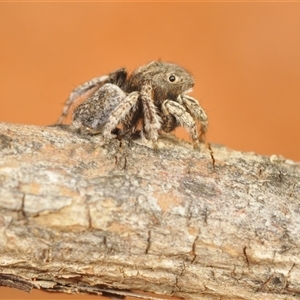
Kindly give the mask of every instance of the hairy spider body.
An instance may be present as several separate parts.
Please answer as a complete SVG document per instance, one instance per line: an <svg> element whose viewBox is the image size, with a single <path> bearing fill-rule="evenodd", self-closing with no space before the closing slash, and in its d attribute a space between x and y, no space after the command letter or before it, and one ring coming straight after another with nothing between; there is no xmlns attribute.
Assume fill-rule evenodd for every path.
<svg viewBox="0 0 300 300"><path fill-rule="evenodd" d="M155 61L138 68L129 76L125 68L119 69L107 75L95 78L81 85L74 89L67 100L61 116L58 122L61 123L71 107L81 95L90 92L90 96L74 110L72 125L74 129L85 132L96 133L100 132L105 140L109 140L113 137L112 132L122 123L122 132L134 132L139 121L141 121L143 125L142 133L148 140L152 140L155 144L159 134L159 129L169 133L179 126L184 126L189 133L195 146L203 138L207 130L208 122L206 112L202 109L197 100L187 95L194 85L194 80L190 73L178 65L159 61ZM201 125L200 134L197 130L197 120Z"/></svg>

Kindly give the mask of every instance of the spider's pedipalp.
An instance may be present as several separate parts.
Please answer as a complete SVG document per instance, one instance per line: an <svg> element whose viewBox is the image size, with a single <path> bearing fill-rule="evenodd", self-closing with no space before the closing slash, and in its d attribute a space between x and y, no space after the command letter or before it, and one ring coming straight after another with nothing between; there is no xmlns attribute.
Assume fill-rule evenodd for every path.
<svg viewBox="0 0 300 300"><path fill-rule="evenodd" d="M166 115L170 114L174 116L177 122L185 128L186 128L194 142L198 140L199 136L197 129L196 123L191 114L187 111L183 105L175 101L171 100L165 100L162 105L162 111L164 115Z"/></svg>
<svg viewBox="0 0 300 300"><path fill-rule="evenodd" d="M205 135L207 131L208 123L208 119L207 115L201 106L200 106L198 101L192 97L187 95L179 95L177 99L178 102L187 108L188 112L196 119L200 122L201 126L201 131L200 138Z"/></svg>

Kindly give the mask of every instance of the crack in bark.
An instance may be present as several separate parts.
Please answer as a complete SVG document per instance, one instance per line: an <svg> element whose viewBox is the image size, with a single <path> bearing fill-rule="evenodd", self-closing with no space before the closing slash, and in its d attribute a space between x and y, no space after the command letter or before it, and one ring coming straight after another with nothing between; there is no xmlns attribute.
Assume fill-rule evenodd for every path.
<svg viewBox="0 0 300 300"><path fill-rule="evenodd" d="M148 254L151 244L151 230L148 231L147 246L145 250L145 254Z"/></svg>
<svg viewBox="0 0 300 300"><path fill-rule="evenodd" d="M193 264L197 256L196 251L196 243L199 237L198 235L197 235L194 240L193 242L192 249L191 254L192 252L193 257L191 261L191 264Z"/></svg>
<svg viewBox="0 0 300 300"><path fill-rule="evenodd" d="M279 182L282 182L283 180L283 175L281 171L280 170L278 175L279 179Z"/></svg>
<svg viewBox="0 0 300 300"><path fill-rule="evenodd" d="M284 288L287 290L288 290L289 282L291 274L291 273L293 269L296 265L294 262L291 267L286 276L286 283Z"/></svg>
<svg viewBox="0 0 300 300"><path fill-rule="evenodd" d="M248 268L250 266L249 259L247 253L247 247L246 245L243 249L243 253L245 257Z"/></svg>
<svg viewBox="0 0 300 300"><path fill-rule="evenodd" d="M24 209L25 201L26 194L24 192L23 195L21 202L21 209L20 207L21 218L24 219L26 218L26 214Z"/></svg>
<svg viewBox="0 0 300 300"><path fill-rule="evenodd" d="M215 162L216 162L214 157L214 153L211 147L211 144L209 143L207 143L210 155L212 162L213 168L215 171Z"/></svg>
<svg viewBox="0 0 300 300"><path fill-rule="evenodd" d="M180 278L183 274L184 270L185 272L186 267L184 263L181 265L183 265L181 270L179 274L177 276L176 274L175 281L175 286L177 287L177 291L173 290L171 294L172 295L176 292L180 292L181 290L181 288L178 283Z"/></svg>
<svg viewBox="0 0 300 300"><path fill-rule="evenodd" d="M88 225L88 229L92 229L93 228L92 225L92 220L90 208L88 206L87 211Z"/></svg>

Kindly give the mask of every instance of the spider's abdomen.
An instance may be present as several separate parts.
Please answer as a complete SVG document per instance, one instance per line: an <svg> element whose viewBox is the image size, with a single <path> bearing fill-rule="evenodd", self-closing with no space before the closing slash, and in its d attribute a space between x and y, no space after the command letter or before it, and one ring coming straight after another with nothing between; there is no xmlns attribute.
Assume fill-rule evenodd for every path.
<svg viewBox="0 0 300 300"><path fill-rule="evenodd" d="M87 129L94 130L100 130L106 123L112 112L120 102L126 98L126 94L116 85L114 84L106 83L93 94L84 102L75 109L73 115L73 125L78 128L83 126Z"/></svg>

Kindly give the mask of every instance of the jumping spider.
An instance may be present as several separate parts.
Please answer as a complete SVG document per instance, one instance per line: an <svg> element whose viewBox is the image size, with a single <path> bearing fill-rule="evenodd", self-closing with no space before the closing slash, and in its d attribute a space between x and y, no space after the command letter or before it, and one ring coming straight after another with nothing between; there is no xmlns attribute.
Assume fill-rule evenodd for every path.
<svg viewBox="0 0 300 300"><path fill-rule="evenodd" d="M91 133L101 133L104 141L111 140L114 136L118 125L122 125L119 133L124 134L129 132L133 133L137 131L137 126L141 121L142 125L141 135L142 133L146 139L153 141L155 147L159 134L159 129L169 133L179 126L184 126L189 133L193 141L194 147L196 147L199 141L203 141L207 129L208 121L205 111L202 109L197 100L187 95L191 90L194 85L194 79L186 70L175 64L159 61L155 61L136 69L129 77L125 68L119 69L107 75L95 78L87 82L80 85L72 91L68 99L65 104L63 111L58 123L62 123L63 119L67 116L70 108L77 99L84 94L90 91L90 96L74 110L72 126L75 130ZM199 121L201 125L200 134L198 131L196 121Z"/></svg>

